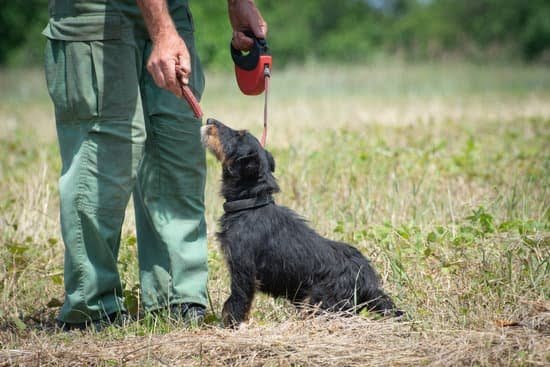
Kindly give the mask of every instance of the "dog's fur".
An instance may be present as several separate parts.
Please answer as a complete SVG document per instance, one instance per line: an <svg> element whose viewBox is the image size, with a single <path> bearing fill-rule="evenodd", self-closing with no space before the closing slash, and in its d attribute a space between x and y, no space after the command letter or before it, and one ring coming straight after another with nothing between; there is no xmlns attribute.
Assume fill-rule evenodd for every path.
<svg viewBox="0 0 550 367"><path fill-rule="evenodd" d="M223 306L223 318L225 326L235 326L246 320L256 289L277 297L284 296L297 306L308 305L331 311L358 311L364 307L385 315L400 315L390 297L381 290L379 278L367 259L355 248L347 244L323 238L307 225L305 221L290 209L271 203L263 206L235 212L226 212L220 219L221 228L218 235L231 275L231 294ZM262 148L257 139L246 131L236 131L210 118L200 131L203 144L215 155L222 165L222 194L227 202L270 195L279 192L279 187L273 175L275 163L271 154Z"/></svg>

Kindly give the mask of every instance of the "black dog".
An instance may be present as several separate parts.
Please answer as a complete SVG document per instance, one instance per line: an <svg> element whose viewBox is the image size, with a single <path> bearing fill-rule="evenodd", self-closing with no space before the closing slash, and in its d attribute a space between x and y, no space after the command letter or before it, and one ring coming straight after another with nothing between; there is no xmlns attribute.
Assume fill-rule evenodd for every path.
<svg viewBox="0 0 550 367"><path fill-rule="evenodd" d="M276 205L271 195L280 191L273 174L276 165L272 155L261 147L257 139L246 131L236 131L213 119L209 119L201 131L202 142L217 158L222 164L222 194L226 200L224 207L225 214L220 219L221 229L218 236L231 273L231 294L223 308L223 321L226 326L235 326L245 320L250 309L254 294L257 289L276 297L284 296L297 306L310 305L332 311L358 311L364 307L382 314L397 316L401 315L390 298L380 288L379 278L367 259L355 248L347 244L333 241L323 238L307 225L304 220L288 208Z"/></svg>

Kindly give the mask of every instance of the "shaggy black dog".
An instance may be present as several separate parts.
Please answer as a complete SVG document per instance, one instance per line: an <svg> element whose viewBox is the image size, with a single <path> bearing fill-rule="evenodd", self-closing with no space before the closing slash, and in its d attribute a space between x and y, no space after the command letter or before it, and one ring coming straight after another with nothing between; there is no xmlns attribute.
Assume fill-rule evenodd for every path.
<svg viewBox="0 0 550 367"><path fill-rule="evenodd" d="M213 119L209 119L201 131L202 142L217 158L222 164L222 194L226 201L224 205L225 214L220 219L221 229L218 236L231 273L231 294L223 306L223 321L226 326L235 326L245 320L250 309L255 291L259 290L276 297L284 296L297 306L310 305L332 311L357 311L365 307L384 315L400 316L402 312L397 310L390 297L381 290L379 278L367 259L355 248L347 244L323 238L307 225L305 221L290 209L274 204L272 193L280 192L273 174L276 165L271 154L262 148L257 139L246 131L236 131Z"/></svg>

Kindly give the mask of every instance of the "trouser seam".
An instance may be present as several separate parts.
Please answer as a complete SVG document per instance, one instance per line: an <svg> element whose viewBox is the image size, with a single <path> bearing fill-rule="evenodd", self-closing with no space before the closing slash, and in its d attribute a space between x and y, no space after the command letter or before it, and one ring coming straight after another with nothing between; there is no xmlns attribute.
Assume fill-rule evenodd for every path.
<svg viewBox="0 0 550 367"><path fill-rule="evenodd" d="M84 262L87 257L83 255L84 251L82 221L79 211L84 210L83 195L83 189L84 172L89 168L88 164L89 160L89 142L86 138L82 144L82 165L79 166L78 179L77 193L76 197L77 215L78 230L77 231L77 240L79 251L78 253L79 263L78 267L81 274L79 278L79 285L78 287L80 294L81 301L85 304L86 302L84 290L84 278L86 275L84 271Z"/></svg>

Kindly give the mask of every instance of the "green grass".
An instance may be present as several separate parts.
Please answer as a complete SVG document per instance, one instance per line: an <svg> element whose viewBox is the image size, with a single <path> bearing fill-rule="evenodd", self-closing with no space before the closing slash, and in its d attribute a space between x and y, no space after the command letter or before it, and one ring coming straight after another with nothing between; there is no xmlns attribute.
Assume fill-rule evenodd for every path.
<svg viewBox="0 0 550 367"><path fill-rule="evenodd" d="M414 321L402 325L373 321L369 315L338 321L305 319L284 301L261 296L256 299L247 330L234 333L217 328L221 306L228 295L227 271L214 236L223 200L218 196L220 169L214 158L208 155L207 220L209 225L210 307L207 328L186 330L164 318L147 316L123 329L111 328L98 334L69 335L48 330L63 297L62 276L63 247L59 232L56 184L59 164L53 119L40 71L1 71L0 118L7 123L0 136L0 344L16 352L0 354L16 363L30 363L26 352L44 363L68 364L73 357L79 363L117 364L124 362L159 365L152 343L163 348L177 339L201 349L181 357L172 349L165 350L167 359L178 364L252 364L291 365L326 364L338 355L350 365L363 365L351 348L342 358L326 331L331 330L340 338L376 351L375 337L365 341L356 334L366 325L388 338L388 343L403 347L394 353L384 353L387 344L378 350L388 359L372 364L543 364L549 361L550 305L550 109L550 77L546 68L518 66L503 67L454 64L369 66L344 69L313 64L273 73L269 146L277 162L276 174L282 190L275 200L302 214L322 235L352 243L370 258L383 278L387 290ZM231 125L260 133L262 99L240 96L230 76L211 73L203 105L207 116L214 116ZM129 207L119 259L127 306L134 312L140 311L135 231ZM300 346L302 330L309 338L302 351L284 357L293 343ZM91 352L77 359L77 342L86 340ZM133 342L144 347L122 360L115 349L131 351ZM202 350L209 342L221 352L218 356ZM320 360L307 353L321 347ZM36 343L41 344L40 355L32 354ZM268 335L285 337L280 340L263 339Z"/></svg>

